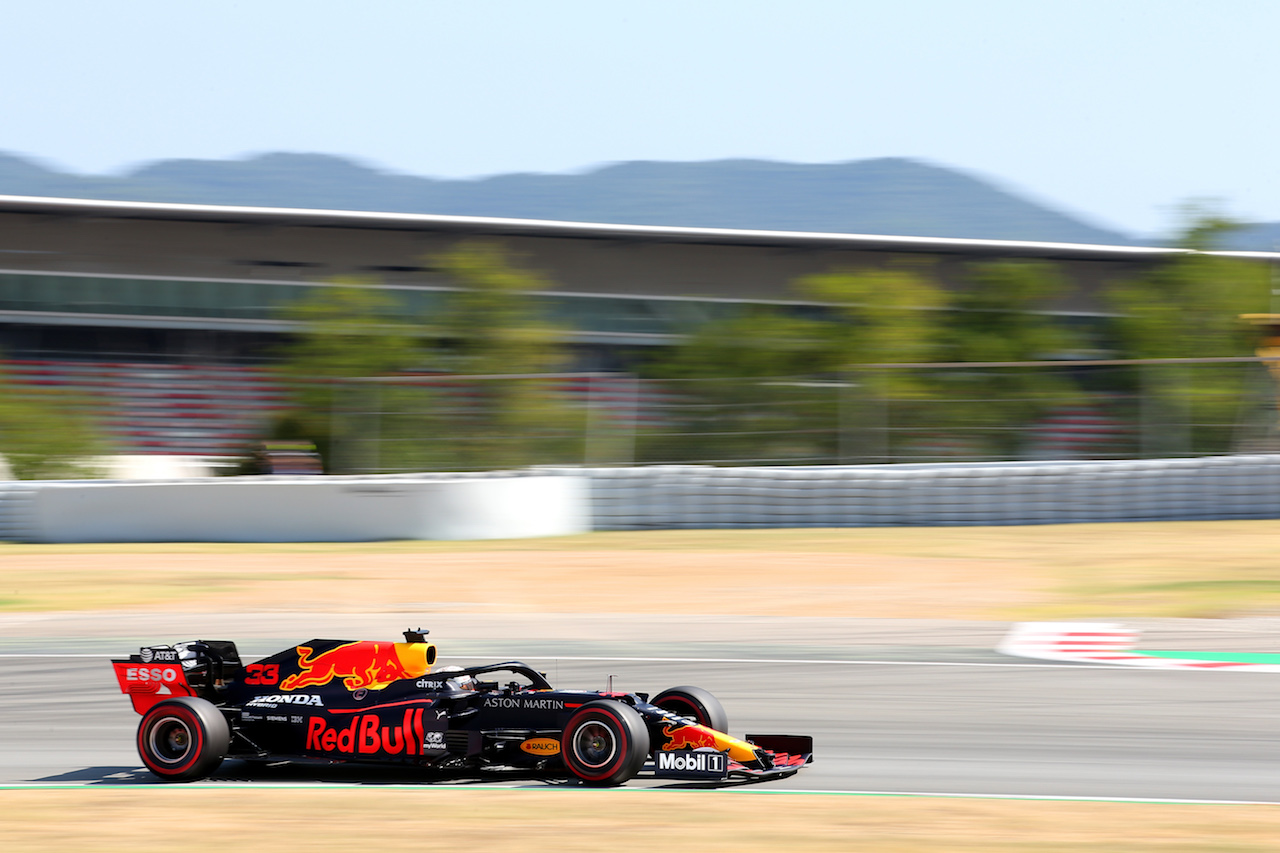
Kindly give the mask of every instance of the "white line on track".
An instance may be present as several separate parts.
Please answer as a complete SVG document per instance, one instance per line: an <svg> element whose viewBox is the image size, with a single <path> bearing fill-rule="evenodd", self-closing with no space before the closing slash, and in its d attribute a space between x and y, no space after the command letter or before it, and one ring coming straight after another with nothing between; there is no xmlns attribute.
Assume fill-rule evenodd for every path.
<svg viewBox="0 0 1280 853"><path fill-rule="evenodd" d="M426 792L443 791L548 791L557 790L565 792L637 794L662 792L693 796L693 792L647 787L583 788L561 788L550 786L465 784L449 785L415 784L311 783L211 782L168 785L161 783L148 783L135 785L92 783L0 783L0 790L146 790L148 794L164 790L287 790L364 789L372 791L411 790ZM851 790L783 789L734 787L715 791L722 794L768 795L781 796L829 796L900 797L1042 801L1209 805L1280 805L1280 800L1231 800L1059 795Z"/></svg>
<svg viewBox="0 0 1280 853"><path fill-rule="evenodd" d="M891 666L991 667L1046 668L1100 668L1096 665L1058 664L1038 664L991 662L894 661L853 659L784 659L762 658L744 659L728 658L630 657L578 656L530 656L529 660L562 660L629 662L729 663L736 663L756 665L765 664L827 664L850 665Z"/></svg>
<svg viewBox="0 0 1280 853"><path fill-rule="evenodd" d="M1097 669L1119 669L1098 664L991 662L896 661L852 659L809 659L658 657L583 656L565 655L533 655L521 657L525 661L580 661L658 663L717 663L763 665L767 664L901 666L1043 668L1057 669L1072 668ZM0 653L0 659L87 659L110 660L113 655L73 653L60 654L52 653ZM242 659L257 659L267 656L258 654L241 654ZM455 659L481 657L481 655L455 655L449 656Z"/></svg>

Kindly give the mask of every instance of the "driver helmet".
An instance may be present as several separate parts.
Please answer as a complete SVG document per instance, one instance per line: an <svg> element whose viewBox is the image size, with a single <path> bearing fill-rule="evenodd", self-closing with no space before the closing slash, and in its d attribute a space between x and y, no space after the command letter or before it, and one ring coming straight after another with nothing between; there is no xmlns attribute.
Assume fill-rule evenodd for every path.
<svg viewBox="0 0 1280 853"><path fill-rule="evenodd" d="M453 689L464 691L472 691L476 690L474 678L468 674L463 673L461 667L455 666L438 667L435 672L436 677L443 676L448 686Z"/></svg>

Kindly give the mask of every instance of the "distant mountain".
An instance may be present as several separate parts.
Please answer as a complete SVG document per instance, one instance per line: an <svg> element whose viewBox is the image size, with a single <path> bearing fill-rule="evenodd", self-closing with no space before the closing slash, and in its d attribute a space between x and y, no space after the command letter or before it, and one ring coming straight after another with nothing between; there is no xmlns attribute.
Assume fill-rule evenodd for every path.
<svg viewBox="0 0 1280 853"><path fill-rule="evenodd" d="M1260 251L1275 252L1280 251L1280 223L1257 223L1248 225L1236 231L1230 232L1225 236L1223 248L1232 250L1249 251Z"/></svg>
<svg viewBox="0 0 1280 853"><path fill-rule="evenodd" d="M1134 238L1081 221L963 172L908 159L888 158L827 165L805 165L753 160L731 160L695 163L633 162L607 166L581 174L512 174L474 180L441 180L384 172L346 159L324 155L278 153L231 161L171 160L149 164L117 177L79 176L57 172L24 158L0 153L0 194L169 202L446 214L634 224L1114 244L1133 244Z"/></svg>

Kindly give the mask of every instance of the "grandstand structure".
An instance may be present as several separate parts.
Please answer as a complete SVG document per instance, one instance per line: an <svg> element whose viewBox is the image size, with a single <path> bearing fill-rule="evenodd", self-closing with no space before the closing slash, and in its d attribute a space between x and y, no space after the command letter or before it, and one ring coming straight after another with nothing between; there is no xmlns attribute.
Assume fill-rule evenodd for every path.
<svg viewBox="0 0 1280 853"><path fill-rule="evenodd" d="M14 386L26 389L56 389L96 409L103 435L117 451L127 454L158 453L192 456L219 456L240 454L261 436L262 424L285 405L282 391L264 367L208 361L181 361L162 359L143 361L94 360L88 352L85 357L11 358L0 361L0 367Z"/></svg>
<svg viewBox="0 0 1280 853"><path fill-rule="evenodd" d="M1084 317L1099 313L1097 294L1107 283L1157 265L1186 251L1169 248L644 226L349 211L281 209L0 196L0 368L20 386L56 387L95 396L119 453L229 454L253 440L284 399L270 372L269 350L296 330L283 309L317 289L357 277L387 292L407 314L428 317L452 286L431 260L465 240L483 238L501 243L522 267L538 272L549 284L538 296L550 318L563 328L577 358L576 370L595 373L625 370L638 349L669 345L697 324L757 302L822 310L797 298L789 284L802 276L842 269L876 269L905 261L922 262L943 286L954 286L970 262L1024 258L1055 261L1071 286L1055 310ZM1275 262L1280 253L1226 253Z"/></svg>

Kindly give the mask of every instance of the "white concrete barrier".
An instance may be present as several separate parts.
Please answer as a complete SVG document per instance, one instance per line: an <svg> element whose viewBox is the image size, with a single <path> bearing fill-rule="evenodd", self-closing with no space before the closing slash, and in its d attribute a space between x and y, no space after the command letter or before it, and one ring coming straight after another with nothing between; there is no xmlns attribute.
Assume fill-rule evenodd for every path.
<svg viewBox="0 0 1280 853"><path fill-rule="evenodd" d="M720 468L705 466L541 470L470 475L406 475L382 477L250 477L157 482L0 483L0 539L42 542L209 541L365 541L395 539L483 539L565 535L591 530L1044 524L1114 521L1280 518L1280 455L1191 459L765 468Z"/></svg>
<svg viewBox="0 0 1280 853"><path fill-rule="evenodd" d="M407 539L438 540L517 538L576 534L588 530L587 482L580 476L559 474L431 478L301 478L251 477L165 482L49 482L20 484L8 490L2 500L11 510L0 514L8 538L47 543L200 541L207 542L363 541Z"/></svg>

